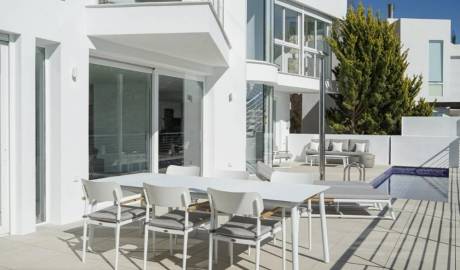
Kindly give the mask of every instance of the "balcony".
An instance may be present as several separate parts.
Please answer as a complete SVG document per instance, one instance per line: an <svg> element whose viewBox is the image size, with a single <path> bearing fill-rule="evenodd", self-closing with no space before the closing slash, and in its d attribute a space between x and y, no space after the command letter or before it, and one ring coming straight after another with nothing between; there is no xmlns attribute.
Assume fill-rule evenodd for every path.
<svg viewBox="0 0 460 270"><path fill-rule="evenodd" d="M93 40L99 40L127 48L133 48L168 56L177 59L212 67L228 67L228 54L231 47L223 27L223 9L222 0L170 1L166 0L160 1L130 0L100 0L89 2L86 9L88 21L87 30L88 36Z"/></svg>

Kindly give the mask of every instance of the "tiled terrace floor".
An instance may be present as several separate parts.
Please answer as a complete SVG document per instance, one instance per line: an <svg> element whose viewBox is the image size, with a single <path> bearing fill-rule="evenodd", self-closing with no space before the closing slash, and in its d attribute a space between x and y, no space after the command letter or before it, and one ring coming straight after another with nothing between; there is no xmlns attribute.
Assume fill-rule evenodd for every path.
<svg viewBox="0 0 460 270"><path fill-rule="evenodd" d="M319 219L313 219L313 249L310 251L305 248L307 240L305 219L301 221L300 269L460 269L460 221L459 178L451 175L449 203L405 200L396 200L395 205L397 217L396 221L384 220L346 219L328 219L329 240L331 256L331 262L327 265L321 261L322 253ZM87 263L83 264L80 260L82 244L81 239L82 229L81 224L71 224L66 226L58 226L46 225L39 228L37 232L29 235L0 238L0 269L111 269L114 256L113 230L105 229L96 229L94 245L95 253L88 253ZM138 230L139 226L122 229L121 248L123 254L120 258L119 269L142 269L143 239ZM154 259L150 255L148 269L180 269L181 257L181 239L178 240L175 257L169 256L167 238L158 236L157 247L158 252ZM207 234L203 230L189 240L189 250L188 269L207 269ZM214 269L253 269L254 251L249 257L244 246L235 246L235 264L230 267L225 244L221 244L219 262ZM264 245L261 260L262 269L281 269L281 252L279 240L275 246L272 241ZM291 265L289 258L288 269Z"/></svg>

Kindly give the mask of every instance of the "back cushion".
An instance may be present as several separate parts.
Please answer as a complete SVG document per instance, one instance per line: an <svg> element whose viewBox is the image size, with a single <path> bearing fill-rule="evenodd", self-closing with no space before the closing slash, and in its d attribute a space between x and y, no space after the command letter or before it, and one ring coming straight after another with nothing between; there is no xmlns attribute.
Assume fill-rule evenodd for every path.
<svg viewBox="0 0 460 270"><path fill-rule="evenodd" d="M363 140L355 139L351 139L349 143L349 148L351 152L355 152L356 150L356 143L364 143L366 144L365 148L365 152L369 152L369 140Z"/></svg>
<svg viewBox="0 0 460 270"><path fill-rule="evenodd" d="M334 142L338 143L342 143L342 151L347 152L349 151L349 140L347 139L331 139L331 145Z"/></svg>
<svg viewBox="0 0 460 270"><path fill-rule="evenodd" d="M325 139L325 149L326 151L330 151L331 150L331 146L330 141L329 139ZM313 139L310 141L314 142L319 143L319 139Z"/></svg>

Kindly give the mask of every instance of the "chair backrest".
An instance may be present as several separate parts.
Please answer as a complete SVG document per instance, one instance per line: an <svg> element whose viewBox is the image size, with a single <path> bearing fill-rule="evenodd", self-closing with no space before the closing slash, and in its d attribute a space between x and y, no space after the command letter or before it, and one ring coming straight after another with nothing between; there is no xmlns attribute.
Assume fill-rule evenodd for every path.
<svg viewBox="0 0 460 270"><path fill-rule="evenodd" d="M183 166L171 165L167 167L166 174L170 175L185 176L200 176L200 167L194 166Z"/></svg>
<svg viewBox="0 0 460 270"><path fill-rule="evenodd" d="M217 190L209 188L208 193L211 209L215 212L219 212L227 214L232 214L240 216L259 217L264 209L262 197L258 193L252 192L230 192Z"/></svg>
<svg viewBox="0 0 460 270"><path fill-rule="evenodd" d="M187 208L191 203L191 198L189 190L187 188L179 187L167 187L148 184L144 183L143 185L144 189L144 193L146 197L146 201L148 205L164 207L183 208Z"/></svg>
<svg viewBox="0 0 460 270"><path fill-rule="evenodd" d="M245 171L231 170L216 170L214 174L214 177L222 178L233 179L248 180L249 178L249 173Z"/></svg>
<svg viewBox="0 0 460 270"><path fill-rule="evenodd" d="M273 171L272 167L271 167L260 161L258 161L256 165L256 176L262 180L269 181L270 181Z"/></svg>
<svg viewBox="0 0 460 270"><path fill-rule="evenodd" d="M110 182L88 181L90 180L81 179L85 196L88 202L92 203L113 202L119 202L122 198L122 191L120 186L118 183Z"/></svg>
<svg viewBox="0 0 460 270"><path fill-rule="evenodd" d="M289 172L275 171L272 175L270 181L275 183L279 183L300 184L314 184L314 180L315 181L319 180L319 173L309 173Z"/></svg>

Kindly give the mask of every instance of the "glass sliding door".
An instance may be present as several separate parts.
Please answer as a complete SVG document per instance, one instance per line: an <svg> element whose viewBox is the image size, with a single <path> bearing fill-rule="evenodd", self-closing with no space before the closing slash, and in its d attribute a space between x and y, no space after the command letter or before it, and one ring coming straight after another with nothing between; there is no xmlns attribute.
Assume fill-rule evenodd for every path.
<svg viewBox="0 0 460 270"><path fill-rule="evenodd" d="M247 88L246 109L246 168L248 172L255 172L256 165L258 161L262 161L268 165L272 165L273 145L273 88L262 84L248 84Z"/></svg>
<svg viewBox="0 0 460 270"><path fill-rule="evenodd" d="M45 101L46 94L45 93L45 88L46 68L45 70L46 53L45 48L37 47L36 49L35 64L35 94L36 126L35 124L36 132L35 136L36 140L36 223L41 223L46 221L46 134L45 129L46 123L45 110L46 106Z"/></svg>
<svg viewBox="0 0 460 270"><path fill-rule="evenodd" d="M164 75L158 75L158 128L159 132L158 141L158 166L159 172L165 172L168 165L176 165L185 166L192 165L201 167L202 153L202 110L203 88L203 82Z"/></svg>
<svg viewBox="0 0 460 270"><path fill-rule="evenodd" d="M145 72L97 64L90 64L89 73L89 171L90 179L151 171L151 152L152 94L152 72L147 70Z"/></svg>
<svg viewBox="0 0 460 270"><path fill-rule="evenodd" d="M8 83L8 43L1 40L2 36L0 33L0 149L1 147L0 156L0 235L7 234L9 231L9 173L8 169L9 159L9 149L8 145L9 139L9 123L8 119L9 111L9 101L8 94L9 90ZM7 40L7 35L5 39Z"/></svg>

